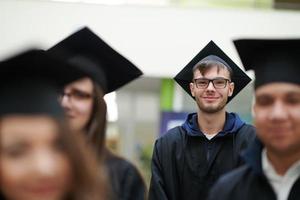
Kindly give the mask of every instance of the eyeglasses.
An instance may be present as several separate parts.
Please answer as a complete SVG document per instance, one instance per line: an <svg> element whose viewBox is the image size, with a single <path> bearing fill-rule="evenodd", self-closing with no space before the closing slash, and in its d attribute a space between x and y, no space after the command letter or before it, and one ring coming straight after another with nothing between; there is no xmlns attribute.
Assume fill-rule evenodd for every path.
<svg viewBox="0 0 300 200"><path fill-rule="evenodd" d="M224 78L216 78L212 79L202 78L196 78L198 79L194 79L194 82L197 88L200 89L206 89L209 85L209 84L211 81L215 89L223 89L227 86L227 82L232 82L228 79Z"/></svg>
<svg viewBox="0 0 300 200"><path fill-rule="evenodd" d="M61 92L59 95L59 101L63 101L62 100L66 95L70 100L79 101L85 101L90 99L94 96L93 95L86 92L81 91L77 90L72 91L67 93L65 92Z"/></svg>

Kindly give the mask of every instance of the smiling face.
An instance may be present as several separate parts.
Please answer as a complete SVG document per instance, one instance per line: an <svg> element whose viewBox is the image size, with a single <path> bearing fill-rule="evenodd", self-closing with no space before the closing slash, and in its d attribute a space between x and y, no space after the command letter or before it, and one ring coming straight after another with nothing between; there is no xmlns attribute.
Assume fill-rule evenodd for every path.
<svg viewBox="0 0 300 200"><path fill-rule="evenodd" d="M1 138L0 165L0 181L1 191L7 199L30 200L61 200L68 193L71 183L71 169L70 162L61 144L58 134L58 126L52 118L43 116L8 116L1 119L0 134Z"/></svg>
<svg viewBox="0 0 300 200"><path fill-rule="evenodd" d="M93 103L93 82L88 78L83 78L81 79L73 82L67 85L64 89L64 95L62 96L61 103L62 106L65 110L67 119L69 123L72 130L77 131L82 131L86 128L88 123L89 123L92 113Z"/></svg>
<svg viewBox="0 0 300 200"><path fill-rule="evenodd" d="M285 83L271 83L258 87L255 92L256 100L254 107L255 124L257 128L259 137L265 145L269 150L280 154L287 155L291 153L300 153L300 86L295 84Z"/></svg>
<svg viewBox="0 0 300 200"><path fill-rule="evenodd" d="M199 110L204 113L215 113L220 111L223 110L227 102L228 97L232 95L234 87L234 84L230 82L231 83L227 82L225 88L220 89L216 89L211 81L206 89L197 88L195 82L191 82L193 83L190 83L190 87L192 95L194 96L198 106ZM204 74L201 73L200 70L195 70L194 75L194 79L204 78L208 79L212 79L221 78L230 79L230 74L228 70L224 67L225 68L219 68L221 67L214 66L206 70Z"/></svg>

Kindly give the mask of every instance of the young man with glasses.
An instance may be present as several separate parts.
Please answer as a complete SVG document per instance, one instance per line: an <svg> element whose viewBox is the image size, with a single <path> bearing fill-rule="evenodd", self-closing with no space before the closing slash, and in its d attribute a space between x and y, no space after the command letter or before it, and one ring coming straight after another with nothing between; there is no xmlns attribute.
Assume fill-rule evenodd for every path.
<svg viewBox="0 0 300 200"><path fill-rule="evenodd" d="M255 103L253 107L254 119L257 130L257 134L258 138L245 153L243 156L246 162L244 166L235 170L221 178L213 188L210 195L210 200L276 200L300 200L300 77L300 39L241 39L234 42L243 63L246 69L253 69L255 73Z"/></svg>
<svg viewBox="0 0 300 200"><path fill-rule="evenodd" d="M242 164L238 154L255 138L255 130L253 126L247 124L241 120L237 114L226 112L225 107L228 102L242 89L248 84L251 80L227 55L211 41L175 78L187 93L195 99L198 107L198 112L189 114L184 124L170 130L164 135L156 141L153 154L152 163L152 175L149 196L151 200L158 199L162 200L166 199L175 200L187 199L189 200L198 199L196 200L206 199L208 192L219 176L237 167Z"/></svg>

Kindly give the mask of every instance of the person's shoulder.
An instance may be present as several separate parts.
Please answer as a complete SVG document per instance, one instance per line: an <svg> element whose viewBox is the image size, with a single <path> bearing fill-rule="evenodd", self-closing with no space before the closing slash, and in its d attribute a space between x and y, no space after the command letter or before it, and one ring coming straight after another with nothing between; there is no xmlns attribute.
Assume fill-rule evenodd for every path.
<svg viewBox="0 0 300 200"><path fill-rule="evenodd" d="M231 171L220 177L217 183L222 185L227 184L237 184L242 180L244 176L249 170L249 166L248 165L244 165Z"/></svg>
<svg viewBox="0 0 300 200"><path fill-rule="evenodd" d="M256 129L253 125L245 123L239 128L239 130L237 132L240 137L246 137L248 139L254 139L256 135Z"/></svg>
<svg viewBox="0 0 300 200"><path fill-rule="evenodd" d="M212 189L213 194L214 193L216 192L222 194L228 194L242 182L244 181L246 174L248 174L249 170L250 170L249 166L245 165L230 171L232 172L227 173L220 177Z"/></svg>
<svg viewBox="0 0 300 200"><path fill-rule="evenodd" d="M252 125L243 120L238 114L234 112L229 112L231 113L226 113L229 119L233 120L234 122L234 128L233 126L232 131L236 133L249 134L255 134L256 132L256 128Z"/></svg>
<svg viewBox="0 0 300 200"><path fill-rule="evenodd" d="M117 164L120 171L123 175L127 182L129 181L133 183L134 182L138 182L144 185L144 182L141 174L137 167L132 163L124 158L120 157L117 157L116 160L116 164Z"/></svg>
<svg viewBox="0 0 300 200"><path fill-rule="evenodd" d="M249 170L249 166L244 165L244 166L238 168L228 173L227 173L219 178L210 191L208 200L224 200L241 199L239 195L237 195L238 192L238 194L242 191L239 191L238 187L243 184L245 177ZM232 195L235 194L234 196Z"/></svg>
<svg viewBox="0 0 300 200"><path fill-rule="evenodd" d="M107 168L110 173L110 178L112 182L114 190L123 195L128 195L133 193L131 193L134 189L135 191L134 195L140 195L142 200L144 198L146 190L146 186L143 178L140 172L136 166L128 160L115 154L111 152L109 152L106 161Z"/></svg>
<svg viewBox="0 0 300 200"><path fill-rule="evenodd" d="M184 128L181 126L177 126L169 130L163 135L159 137L156 141L156 144L166 145L175 144L181 144L184 139L186 133L185 132Z"/></svg>
<svg viewBox="0 0 300 200"><path fill-rule="evenodd" d="M110 152L109 155L108 155L106 160L112 165L119 168L125 168L123 169L130 168L135 168L135 166L129 161L122 157Z"/></svg>
<svg viewBox="0 0 300 200"><path fill-rule="evenodd" d="M157 139L160 140L173 140L180 139L182 138L182 134L184 134L184 130L185 131L182 126L177 126L175 127L170 129L164 134Z"/></svg>
<svg viewBox="0 0 300 200"><path fill-rule="evenodd" d="M244 128L246 131L246 129L250 131L254 131L255 132L256 130L255 126L251 124L247 123L243 123L245 124L240 128Z"/></svg>
<svg viewBox="0 0 300 200"><path fill-rule="evenodd" d="M108 165L109 170L113 171L114 173L123 174L123 175L128 174L134 175L139 177L141 176L139 171L135 165L126 159L117 155L113 153L110 153L110 154L106 160L106 164Z"/></svg>

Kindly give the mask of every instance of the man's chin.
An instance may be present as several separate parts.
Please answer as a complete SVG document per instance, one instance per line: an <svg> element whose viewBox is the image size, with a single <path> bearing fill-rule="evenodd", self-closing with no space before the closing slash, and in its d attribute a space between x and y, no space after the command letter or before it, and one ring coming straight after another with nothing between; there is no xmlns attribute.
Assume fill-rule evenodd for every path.
<svg viewBox="0 0 300 200"><path fill-rule="evenodd" d="M202 109L203 112L210 114L216 113L220 111L219 109L211 108L212 109L205 108L207 109Z"/></svg>
<svg viewBox="0 0 300 200"><path fill-rule="evenodd" d="M210 105L212 106L204 106L200 107L200 110L203 112L213 114L211 113L216 113L222 110L223 110L224 106L220 107L221 106L214 106Z"/></svg>

